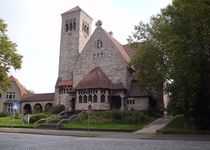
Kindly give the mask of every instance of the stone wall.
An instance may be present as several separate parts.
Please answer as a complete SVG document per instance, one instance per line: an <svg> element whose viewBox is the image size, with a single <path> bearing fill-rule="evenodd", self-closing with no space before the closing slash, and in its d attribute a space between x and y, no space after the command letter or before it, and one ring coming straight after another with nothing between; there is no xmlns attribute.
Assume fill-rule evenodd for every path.
<svg viewBox="0 0 210 150"><path fill-rule="evenodd" d="M103 29L101 27L97 27L95 31L86 45L84 49L80 55L78 60L74 68L73 73L73 79L74 83L73 87L75 88L78 83L93 69L98 66L101 68L101 69L105 74L112 82L113 83L117 83L122 82L126 88L127 86L127 64L126 62L117 48L114 44L107 36ZM96 47L96 43L98 39L102 41L102 46L103 47L99 48Z"/></svg>
<svg viewBox="0 0 210 150"><path fill-rule="evenodd" d="M128 110L147 110L149 106L149 97L137 97L133 98L128 98L126 104L127 111Z"/></svg>

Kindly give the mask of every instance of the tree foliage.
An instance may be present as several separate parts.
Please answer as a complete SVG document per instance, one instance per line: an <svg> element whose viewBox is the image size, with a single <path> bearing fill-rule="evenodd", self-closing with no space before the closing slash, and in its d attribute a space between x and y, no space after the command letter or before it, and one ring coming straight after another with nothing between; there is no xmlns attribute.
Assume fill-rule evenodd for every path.
<svg viewBox="0 0 210 150"><path fill-rule="evenodd" d="M9 86L8 74L11 68L18 69L22 68L21 67L22 60L22 56L21 55L17 53L16 46L16 44L12 42L9 38L6 33L7 31L7 25L0 17L0 88L6 90Z"/></svg>
<svg viewBox="0 0 210 150"><path fill-rule="evenodd" d="M132 47L138 50L137 54L132 63L137 70L140 86L146 88L160 85L167 80L166 90L172 94L169 110L175 114L178 113L183 113L187 116L191 117L201 129L210 128L210 27L210 0L173 0L172 4L161 10L161 13L153 16L148 24L141 23L137 26L135 26L135 31L132 36L130 36L129 41Z"/></svg>

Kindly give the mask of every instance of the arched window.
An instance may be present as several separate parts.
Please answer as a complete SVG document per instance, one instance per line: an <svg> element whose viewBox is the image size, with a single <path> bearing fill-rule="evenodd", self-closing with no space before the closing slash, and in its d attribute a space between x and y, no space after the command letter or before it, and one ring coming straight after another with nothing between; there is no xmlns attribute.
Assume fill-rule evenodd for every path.
<svg viewBox="0 0 210 150"><path fill-rule="evenodd" d="M95 96L92 98L94 98L93 101L95 103L97 103L97 95L93 95Z"/></svg>
<svg viewBox="0 0 210 150"><path fill-rule="evenodd" d="M89 27L87 27L87 33L89 36Z"/></svg>
<svg viewBox="0 0 210 150"><path fill-rule="evenodd" d="M65 30L67 33L69 29L69 25L67 23L65 26Z"/></svg>
<svg viewBox="0 0 210 150"><path fill-rule="evenodd" d="M98 39L96 42L96 46L98 49L103 47L103 43L102 40Z"/></svg>
<svg viewBox="0 0 210 150"><path fill-rule="evenodd" d="M82 103L82 96L80 94L79 99L79 103Z"/></svg>
<svg viewBox="0 0 210 150"><path fill-rule="evenodd" d="M70 23L70 31L72 31L73 27L72 23Z"/></svg>
<svg viewBox="0 0 210 150"><path fill-rule="evenodd" d="M84 95L84 103L87 103L87 97L88 96Z"/></svg>
<svg viewBox="0 0 210 150"><path fill-rule="evenodd" d="M73 30L76 30L76 22L74 22L73 25Z"/></svg>
<svg viewBox="0 0 210 150"><path fill-rule="evenodd" d="M92 95L89 95L88 102L89 100L92 104Z"/></svg>
<svg viewBox="0 0 210 150"><path fill-rule="evenodd" d="M105 95L103 93L101 96L101 103L105 103Z"/></svg>

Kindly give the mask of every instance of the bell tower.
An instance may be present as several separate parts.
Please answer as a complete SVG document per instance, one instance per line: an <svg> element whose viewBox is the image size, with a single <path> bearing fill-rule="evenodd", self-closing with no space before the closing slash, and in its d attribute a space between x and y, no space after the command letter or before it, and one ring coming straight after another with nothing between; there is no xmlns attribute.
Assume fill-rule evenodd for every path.
<svg viewBox="0 0 210 150"><path fill-rule="evenodd" d="M73 108L72 103L72 99L75 99L74 95L70 95L73 85L73 69L76 62L87 41L89 40L91 34L91 30L92 18L85 12L79 7L77 6L67 11L62 14L61 15L62 19L61 30L60 47L59 66L57 82L55 88L55 105L56 105L60 104L65 106L66 110L74 109Z"/></svg>
<svg viewBox="0 0 210 150"><path fill-rule="evenodd" d="M81 52L89 38L91 33L91 30L92 18L79 7L78 6L66 12L65 12L61 15L62 17L61 35L60 48L59 69L58 78L62 80L73 80L73 70L74 64L75 64L80 52Z"/></svg>

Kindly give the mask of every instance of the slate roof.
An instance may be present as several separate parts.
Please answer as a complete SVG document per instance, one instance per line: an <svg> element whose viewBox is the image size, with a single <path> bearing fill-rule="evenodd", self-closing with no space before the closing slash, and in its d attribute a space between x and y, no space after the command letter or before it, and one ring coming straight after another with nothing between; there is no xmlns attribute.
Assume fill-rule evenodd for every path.
<svg viewBox="0 0 210 150"><path fill-rule="evenodd" d="M10 82L14 82L18 88L21 99L24 95L25 93L26 95L26 90L22 84L20 84L20 83L14 76L10 76L9 79Z"/></svg>
<svg viewBox="0 0 210 150"><path fill-rule="evenodd" d="M97 67L95 68L86 75L78 84L76 88L77 89L96 89L100 88L107 89L125 89L124 85L121 83L112 84L110 80L108 78L100 68L101 67Z"/></svg>
<svg viewBox="0 0 210 150"><path fill-rule="evenodd" d="M22 102L26 102L41 101L53 101L54 99L54 93L42 93L38 94L33 94L27 95L23 97Z"/></svg>

